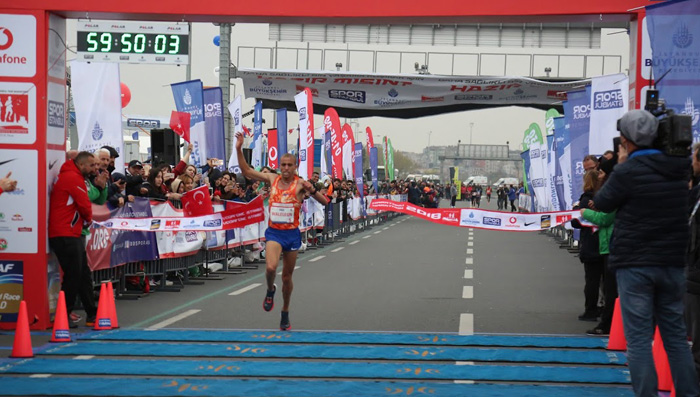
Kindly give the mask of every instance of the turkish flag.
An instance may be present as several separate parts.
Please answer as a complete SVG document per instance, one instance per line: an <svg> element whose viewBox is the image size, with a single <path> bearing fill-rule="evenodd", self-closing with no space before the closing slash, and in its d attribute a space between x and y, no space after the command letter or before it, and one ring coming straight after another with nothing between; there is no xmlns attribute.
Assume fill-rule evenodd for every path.
<svg viewBox="0 0 700 397"><path fill-rule="evenodd" d="M253 132L248 128L244 125L242 125L243 130L244 132L244 136L248 136L249 137L253 136Z"/></svg>
<svg viewBox="0 0 700 397"><path fill-rule="evenodd" d="M181 198L185 217L209 215L214 213L210 195L209 196L208 186L204 185L196 189L194 189L184 194Z"/></svg>
<svg viewBox="0 0 700 397"><path fill-rule="evenodd" d="M182 112L172 111L170 121L170 128L187 142L190 143L190 128L191 118L190 113L186 112Z"/></svg>

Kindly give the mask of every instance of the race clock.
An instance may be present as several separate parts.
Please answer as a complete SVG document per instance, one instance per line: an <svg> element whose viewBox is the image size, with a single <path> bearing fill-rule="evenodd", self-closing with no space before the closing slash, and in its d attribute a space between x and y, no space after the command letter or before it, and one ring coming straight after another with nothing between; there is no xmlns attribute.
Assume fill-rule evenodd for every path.
<svg viewBox="0 0 700 397"><path fill-rule="evenodd" d="M77 51L79 60L99 62L140 63L173 64L187 64L189 60L189 25L181 23L141 22L135 21L79 21L77 29Z"/></svg>

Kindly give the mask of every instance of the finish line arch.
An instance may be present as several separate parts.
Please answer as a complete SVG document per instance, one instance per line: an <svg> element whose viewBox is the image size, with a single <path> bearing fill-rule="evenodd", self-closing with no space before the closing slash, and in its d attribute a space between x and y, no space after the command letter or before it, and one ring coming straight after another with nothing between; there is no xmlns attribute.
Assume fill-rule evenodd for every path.
<svg viewBox="0 0 700 397"><path fill-rule="evenodd" d="M166 4L136 0L93 3L86 9L86 2L78 0L26 0L22 2L6 2L0 6L0 31L12 33L0 39L0 96L18 95L25 99L27 108L21 130L0 129L0 159L3 175L10 171L21 181L18 191L0 195L0 221L10 221L16 216L27 224L19 228L0 228L0 262L23 270L23 294L34 329L45 329L51 327L49 289L57 287L48 274L50 260L47 237L49 187L58 171L56 162L63 159L65 151L66 64L65 41L67 18L122 20L247 23L394 23L458 23L481 22L495 23L594 22L630 22L630 108L639 108L641 89L649 84L641 75L644 7L649 3L645 0L594 0L570 3L545 3L534 1L502 0L476 3L441 0L430 2L430 8L419 2L359 0L351 3L271 0L264 4L253 2L218 2L208 3L174 0ZM19 213L4 213L1 202L9 198L24 202ZM14 329L14 318L0 318L0 329Z"/></svg>

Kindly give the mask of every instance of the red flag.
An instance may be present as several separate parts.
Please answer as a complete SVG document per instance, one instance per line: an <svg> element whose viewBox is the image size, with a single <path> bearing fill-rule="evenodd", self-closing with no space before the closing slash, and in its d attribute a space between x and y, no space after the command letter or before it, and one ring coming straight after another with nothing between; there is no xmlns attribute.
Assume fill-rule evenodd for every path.
<svg viewBox="0 0 700 397"><path fill-rule="evenodd" d="M278 168L279 153L278 148L278 142L277 129L268 129L268 166L274 169Z"/></svg>
<svg viewBox="0 0 700 397"><path fill-rule="evenodd" d="M243 227L247 225L262 222L265 220L265 212L263 206L263 201L262 196L257 196L256 198L247 203L226 202L225 210L221 213L223 221L223 225L224 229L239 228Z"/></svg>
<svg viewBox="0 0 700 397"><path fill-rule="evenodd" d="M170 121L170 128L187 142L190 143L190 128L191 118L190 113L184 112L172 111Z"/></svg>
<svg viewBox="0 0 700 397"><path fill-rule="evenodd" d="M288 134L292 134L294 130L295 129L289 129L288 132Z"/></svg>
<svg viewBox="0 0 700 397"><path fill-rule="evenodd" d="M339 117L336 110L331 107L324 112L324 122L326 130L331 132L332 170L332 177L342 179L342 155L341 132L341 127Z"/></svg>
<svg viewBox="0 0 700 397"><path fill-rule="evenodd" d="M372 131L370 127L368 127L370 126L366 127L367 141L367 148L368 150L374 147L374 144Z"/></svg>
<svg viewBox="0 0 700 397"><path fill-rule="evenodd" d="M209 215L214 213L210 195L209 196L208 186L204 185L196 189L194 189L184 194L181 198L185 217Z"/></svg>
<svg viewBox="0 0 700 397"><path fill-rule="evenodd" d="M253 136L253 134L249 128L248 128L244 125L242 125L242 127L244 131L244 136L248 136L249 137Z"/></svg>

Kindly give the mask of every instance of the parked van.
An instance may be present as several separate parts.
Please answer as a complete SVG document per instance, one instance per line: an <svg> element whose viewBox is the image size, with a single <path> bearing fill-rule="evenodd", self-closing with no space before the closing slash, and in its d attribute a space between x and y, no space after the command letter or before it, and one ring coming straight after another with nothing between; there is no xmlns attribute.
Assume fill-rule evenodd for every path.
<svg viewBox="0 0 700 397"><path fill-rule="evenodd" d="M506 177L504 178L499 178L493 185L494 188L498 188L496 187L503 185L509 186L512 185L516 187L518 186L519 182L518 178Z"/></svg>

